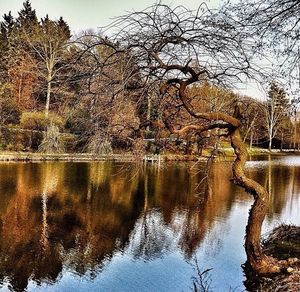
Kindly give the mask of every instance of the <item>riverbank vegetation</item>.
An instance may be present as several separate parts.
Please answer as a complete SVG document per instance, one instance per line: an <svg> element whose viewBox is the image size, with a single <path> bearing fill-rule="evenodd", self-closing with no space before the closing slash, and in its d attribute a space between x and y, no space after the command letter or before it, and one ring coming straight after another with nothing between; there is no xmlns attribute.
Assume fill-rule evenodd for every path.
<svg viewBox="0 0 300 292"><path fill-rule="evenodd" d="M271 256L275 256L282 260L286 260L289 258L300 258L300 227L298 226L288 225L282 224L270 232L266 238L263 242L263 246L264 250L267 254ZM298 291L300 288L300 274L299 270L294 271L290 270L288 274L281 273L276 275L272 277L257 277L253 272L249 266L249 264L245 264L245 272L247 276L247 280L245 281L245 285L249 291Z"/></svg>

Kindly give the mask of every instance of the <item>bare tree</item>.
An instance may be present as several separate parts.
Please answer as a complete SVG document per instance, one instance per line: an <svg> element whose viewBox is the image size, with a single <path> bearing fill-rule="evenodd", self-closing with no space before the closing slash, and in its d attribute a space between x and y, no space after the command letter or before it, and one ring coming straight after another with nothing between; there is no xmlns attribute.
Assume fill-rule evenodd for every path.
<svg viewBox="0 0 300 292"><path fill-rule="evenodd" d="M284 89L279 87L275 82L272 82L268 94L268 98L266 103L264 107L265 111L266 121L266 126L268 134L269 144L269 150L273 149L272 148L272 141L276 134L284 119L287 115L289 111L288 106L288 100Z"/></svg>
<svg viewBox="0 0 300 292"><path fill-rule="evenodd" d="M244 48L251 48L248 36L234 26L224 18L216 17L204 4L199 7L195 14L181 6L173 9L165 5L157 4L141 12L134 13L118 18L111 26L115 30L118 26L119 30L112 42L119 44L114 49L113 55L120 51L129 51L134 57L138 65L138 70L144 80L149 81L155 80L160 82L160 99L163 101L174 100L162 108L162 120L171 132L179 135L201 133L214 129L219 129L218 135L228 137L234 150L236 158L232 166L233 182L243 188L254 197L255 202L250 211L246 232L245 247L248 259L254 271L260 274L267 274L278 273L292 265L294 261L279 261L272 257L265 255L261 247L261 229L268 207L266 199L268 195L266 190L259 184L246 176L244 169L247 158L247 150L240 135L241 119L240 108L237 101L230 112L218 111L197 111L191 98L187 93L192 84L202 84L208 80L211 84L232 85L244 75L250 76L256 71L251 65L251 59ZM176 121L176 115L178 108L183 108L195 121L179 127ZM101 45L105 44L107 40L101 39Z"/></svg>
<svg viewBox="0 0 300 292"><path fill-rule="evenodd" d="M225 14L230 17L235 25L240 26L248 33L251 38L255 39L255 49L259 54L264 53L266 57L270 59L270 53L273 57L272 62L278 65L281 73L281 77L288 78L289 82L293 83L298 79L297 72L299 68L300 56L299 52L300 44L299 29L300 31L300 22L299 18L300 10L300 0L286 0L282 1L270 0L238 0L240 1L230 3L225 0L222 10Z"/></svg>
<svg viewBox="0 0 300 292"><path fill-rule="evenodd" d="M25 44L32 50L32 52L36 57L39 62L39 75L45 79L47 85L46 94L45 115L48 116L50 106L50 102L53 84L64 66L63 67L64 62L63 61L67 43L70 37L70 32L68 27L64 20L61 18L57 21L50 20L47 15L40 23L32 24L30 31L22 29L21 34Z"/></svg>
<svg viewBox="0 0 300 292"><path fill-rule="evenodd" d="M259 140L265 137L265 119L266 121L265 112L265 107L263 103L253 98L246 96L242 96L241 99L242 108L243 116L243 133L244 135L243 142L249 141L249 149L251 150L255 140L256 140L257 145Z"/></svg>
<svg viewBox="0 0 300 292"><path fill-rule="evenodd" d="M139 98L139 91L132 91L130 89L136 81L133 72L136 66L132 55L128 52L115 51L111 46L117 47L119 45L111 43L107 38L103 40L105 44L99 44L100 36L95 33L86 33L75 40L76 62L72 65L75 73L70 79L70 82L77 82L80 87L80 91L77 100L70 102L69 106L72 108L69 115L67 124L71 131L79 135L81 140L87 147L88 151L95 153L107 153L112 151L112 144L125 144L132 141L132 135L135 130L139 128L139 119L137 113L137 106Z"/></svg>

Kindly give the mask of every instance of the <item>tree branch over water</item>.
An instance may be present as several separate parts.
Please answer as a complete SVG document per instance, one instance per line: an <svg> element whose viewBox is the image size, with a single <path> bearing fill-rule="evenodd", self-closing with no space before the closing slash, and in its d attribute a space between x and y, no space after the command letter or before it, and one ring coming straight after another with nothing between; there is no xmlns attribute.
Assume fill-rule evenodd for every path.
<svg viewBox="0 0 300 292"><path fill-rule="evenodd" d="M245 48L251 48L248 36L230 21L218 17L204 5L201 5L195 14L182 6L173 8L162 4L157 4L141 12L136 12L117 18L110 28L115 30L117 26L120 30L112 36L112 43L118 44L118 47L132 55L137 65L137 69L142 79L155 81L159 83L160 90L161 120L171 132L180 135L190 132L194 133L207 131L213 129L225 129L236 157L232 165L233 183L242 187L247 192L252 195L255 200L250 212L246 231L245 248L247 256L253 270L261 275L277 273L284 271L298 261L295 260L280 261L263 253L261 246L261 228L268 208L267 201L268 193L259 183L247 177L244 171L247 158L247 150L240 133L241 125L239 103L235 102L234 111L229 112L221 111L198 111L192 98L187 94L190 87L207 82L216 85L229 86L241 81L244 76L248 77L253 76L258 72L252 62L252 51ZM179 124L175 121L178 102L193 119L193 123L185 124ZM225 135L219 133L219 137Z"/></svg>

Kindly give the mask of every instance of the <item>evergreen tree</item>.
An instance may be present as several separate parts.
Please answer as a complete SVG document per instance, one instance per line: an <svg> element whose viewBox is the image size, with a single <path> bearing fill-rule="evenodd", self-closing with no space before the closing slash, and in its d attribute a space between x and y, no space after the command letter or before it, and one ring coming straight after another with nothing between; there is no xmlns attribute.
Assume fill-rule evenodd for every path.
<svg viewBox="0 0 300 292"><path fill-rule="evenodd" d="M58 21L57 22L59 30L63 32L67 39L69 39L71 36L71 34L69 26L65 21L63 18L64 17L60 17Z"/></svg>
<svg viewBox="0 0 300 292"><path fill-rule="evenodd" d="M13 16L11 14L11 10L8 14L4 14L3 17L4 20L1 23L1 34L8 36L9 34L12 30L15 24L15 22Z"/></svg>
<svg viewBox="0 0 300 292"><path fill-rule="evenodd" d="M9 38L12 31L14 27L15 23L14 19L10 11L8 14L4 14L2 23L1 21L0 24L0 81L3 81L2 82L7 79L7 57L9 49L9 42L10 42Z"/></svg>
<svg viewBox="0 0 300 292"><path fill-rule="evenodd" d="M27 0L23 3L23 7L18 13L18 18L16 19L18 26L23 28L29 26L33 24L33 23L36 24L38 23L38 19L37 18L35 9L33 9L29 0Z"/></svg>
<svg viewBox="0 0 300 292"><path fill-rule="evenodd" d="M18 12L18 16L15 20L10 13L3 15L4 20L1 23L0 46L0 78L10 82L12 95L19 105L20 102L22 108L26 103L25 109L30 109L27 107L36 103L29 100L35 97L37 102L46 100L45 112L48 113L50 104L50 98L52 94L54 82L60 81L58 77L61 73L61 67L65 65L63 60L65 51L65 46L70 37L70 31L69 27L62 17L55 21L50 19L48 14L38 22L35 9L33 9L29 0L25 0L22 9Z"/></svg>

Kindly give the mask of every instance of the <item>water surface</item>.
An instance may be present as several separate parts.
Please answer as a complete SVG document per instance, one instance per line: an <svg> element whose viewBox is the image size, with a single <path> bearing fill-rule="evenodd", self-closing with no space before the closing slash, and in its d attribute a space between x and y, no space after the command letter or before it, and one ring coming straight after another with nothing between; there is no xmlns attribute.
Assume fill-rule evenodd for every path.
<svg viewBox="0 0 300 292"><path fill-rule="evenodd" d="M205 164L191 168L191 164L177 163L167 163L160 168L149 164L144 171L138 173L127 164L107 163L75 163L49 162L43 163L0 163L0 289L18 291L191 291L196 270L196 259L200 270L210 268L211 286L214 291L244 290L242 265L246 260L243 244L248 211L253 201L242 189L230 183L231 162L219 162L212 166L207 184L202 183L206 168ZM264 224L265 233L281 222L300 224L300 156L276 156L257 159L247 162L247 173L269 190L269 200L270 208Z"/></svg>

